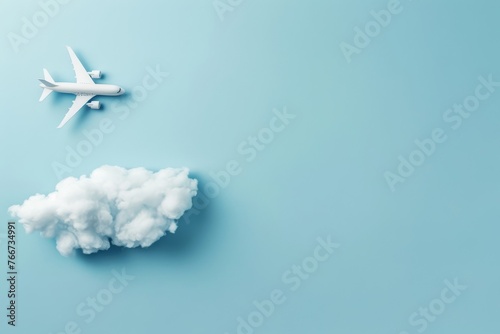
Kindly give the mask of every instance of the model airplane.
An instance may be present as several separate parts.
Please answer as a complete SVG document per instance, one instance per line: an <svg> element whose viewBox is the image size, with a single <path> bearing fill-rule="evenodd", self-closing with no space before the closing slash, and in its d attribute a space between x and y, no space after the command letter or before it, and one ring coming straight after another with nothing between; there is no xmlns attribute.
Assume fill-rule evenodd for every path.
<svg viewBox="0 0 500 334"><path fill-rule="evenodd" d="M99 84L95 84L92 78L97 79L101 78L101 71L95 71L87 72L74 52L70 47L67 47L73 66L76 76L76 83L60 82L55 82L47 70L43 69L44 75L44 79L39 79L43 91L39 101L43 101L52 91L63 93L75 94L76 96L71 107L58 127L59 129L63 126L82 108L86 105L92 109L100 109L101 103L97 101L88 102L97 95L108 96L117 96L125 93L124 89L115 85Z"/></svg>

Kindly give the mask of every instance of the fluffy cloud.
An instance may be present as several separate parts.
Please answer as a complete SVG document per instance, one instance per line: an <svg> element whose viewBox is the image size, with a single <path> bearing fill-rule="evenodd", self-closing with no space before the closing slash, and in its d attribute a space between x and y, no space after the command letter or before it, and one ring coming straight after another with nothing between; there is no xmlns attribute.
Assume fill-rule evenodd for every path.
<svg viewBox="0 0 500 334"><path fill-rule="evenodd" d="M167 168L154 173L143 168L126 169L114 166L103 166L93 171L89 177L83 176L79 178L69 177L58 183L55 191L47 195L36 194L25 200L23 204L11 206L8 212L20 222L28 233L36 231L48 238L55 238L58 251L67 257L75 249L81 248L84 254L88 254L109 248L111 244L131 248L140 246L146 248L163 236L167 231L174 233L177 227L176 222L192 205L192 198L197 194L197 181L189 178L187 169L177 169Z"/></svg>

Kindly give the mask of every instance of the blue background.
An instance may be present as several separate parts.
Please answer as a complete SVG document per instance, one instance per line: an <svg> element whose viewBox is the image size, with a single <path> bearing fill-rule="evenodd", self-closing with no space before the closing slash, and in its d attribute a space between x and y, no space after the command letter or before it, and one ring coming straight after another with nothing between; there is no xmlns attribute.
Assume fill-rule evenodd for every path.
<svg viewBox="0 0 500 334"><path fill-rule="evenodd" d="M210 172L222 171L229 160L239 160L243 169L198 216L147 249L114 249L89 256L61 257L52 241L35 234L27 235L18 224L19 299L17 333L59 333L70 320L78 323L83 333L236 333L237 317L246 317L255 309L251 302L268 298L273 289L282 289L288 298L254 333L418 333L408 322L409 316L440 296L444 280L457 278L469 288L426 329L427 333L498 333L500 300L498 258L500 174L496 170L499 160L500 92L495 93L455 131L441 119L445 110L474 92L479 76L491 74L500 81L498 1L402 1L403 10L348 64L338 44L353 43L355 25L362 28L371 19L370 11L386 8L387 1L326 1L254 0L241 3L221 21L210 1L73 1L61 6L57 14L15 53L7 35L21 32L23 16L29 19L42 9L37 1L6 0L0 4L1 127L0 206L4 222L10 219L6 209L36 193L50 193L58 181L52 163L66 161L66 146L74 147L106 117L112 120L115 128L70 174L79 177L104 164L146 168L188 167L203 187L210 181ZM84 110L62 129L56 129L73 97L54 94L40 104L38 81L45 66L57 81L74 79L65 45L72 46L88 70L101 69L107 76L100 82L118 84L131 92L156 65L171 75L123 120L113 108L114 103L126 104L133 97L101 98L104 110ZM384 179L385 171L396 172L399 154L407 157L416 147L413 140L427 138L435 127L444 129L449 139L392 193ZM281 280L282 273L312 254L318 237L330 236L342 246L294 293ZM89 325L75 312L76 306L108 285L113 270L124 269L136 278ZM274 110L286 108L297 117L250 164L236 151L239 144L268 125ZM5 284L0 284L1 310L7 305ZM2 314L1 331L8 328ZM6 257L4 241L0 255Z"/></svg>

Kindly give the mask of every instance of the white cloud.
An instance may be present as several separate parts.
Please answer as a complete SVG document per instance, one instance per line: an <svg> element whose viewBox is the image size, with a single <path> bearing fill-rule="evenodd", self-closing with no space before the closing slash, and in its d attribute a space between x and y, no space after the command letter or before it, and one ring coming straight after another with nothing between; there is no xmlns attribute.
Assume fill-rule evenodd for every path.
<svg viewBox="0 0 500 334"><path fill-rule="evenodd" d="M91 175L78 178L70 177L58 182L55 191L47 195L36 194L25 200L23 204L11 206L8 212L20 222L28 233L36 231L48 238L55 238L58 251L63 255L70 255L74 249L80 248L86 254L108 249L111 244L131 248L140 246L146 248L163 236L167 231L174 233L177 228L176 222L192 205L192 198L197 194L197 180L188 178L188 169L177 169L167 168L154 173L143 168L126 169L114 166L103 166L93 171Z"/></svg>

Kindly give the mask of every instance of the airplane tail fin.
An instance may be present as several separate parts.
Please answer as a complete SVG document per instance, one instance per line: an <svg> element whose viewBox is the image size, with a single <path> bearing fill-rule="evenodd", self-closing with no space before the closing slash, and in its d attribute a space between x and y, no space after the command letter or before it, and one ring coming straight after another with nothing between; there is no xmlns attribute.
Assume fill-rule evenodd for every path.
<svg viewBox="0 0 500 334"><path fill-rule="evenodd" d="M44 75L44 79L39 79L39 80L45 87L42 86L42 88L44 88L41 96L39 100L40 102L44 100L47 96L49 96L52 91L51 89L48 89L48 87L54 87L56 86L53 79L50 74L46 69L43 69Z"/></svg>
<svg viewBox="0 0 500 334"><path fill-rule="evenodd" d="M43 79L38 79L44 86L49 87L54 87L58 86L56 84Z"/></svg>

